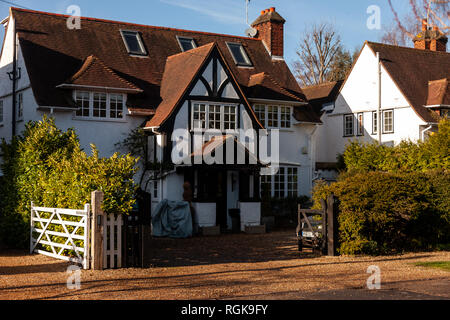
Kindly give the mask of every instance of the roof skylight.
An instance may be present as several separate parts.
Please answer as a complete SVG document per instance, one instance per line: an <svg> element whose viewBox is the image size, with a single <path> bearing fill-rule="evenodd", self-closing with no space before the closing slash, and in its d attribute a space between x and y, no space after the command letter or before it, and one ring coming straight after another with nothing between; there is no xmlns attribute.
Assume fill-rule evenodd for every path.
<svg viewBox="0 0 450 320"><path fill-rule="evenodd" d="M141 55L143 56L147 55L147 52L143 43L142 39L140 35L137 31L129 31L121 30L122 37L124 41L126 47L129 54L137 55Z"/></svg>
<svg viewBox="0 0 450 320"><path fill-rule="evenodd" d="M180 47L183 52L193 49L197 47L195 42L193 38L179 37L177 35L177 39L179 43Z"/></svg>
<svg viewBox="0 0 450 320"><path fill-rule="evenodd" d="M241 66L252 66L252 64L242 44L238 43L227 43L227 45L231 53L236 64L236 65Z"/></svg>

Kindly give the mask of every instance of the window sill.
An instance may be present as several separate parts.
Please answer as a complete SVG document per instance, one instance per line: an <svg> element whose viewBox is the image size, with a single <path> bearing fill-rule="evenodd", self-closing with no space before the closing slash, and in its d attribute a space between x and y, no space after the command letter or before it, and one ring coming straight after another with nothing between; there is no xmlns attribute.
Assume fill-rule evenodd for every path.
<svg viewBox="0 0 450 320"><path fill-rule="evenodd" d="M101 118L79 117L75 116L71 119L73 120L80 121L85 121L104 122L108 122L121 123L125 123L128 122L124 119L119 119Z"/></svg>

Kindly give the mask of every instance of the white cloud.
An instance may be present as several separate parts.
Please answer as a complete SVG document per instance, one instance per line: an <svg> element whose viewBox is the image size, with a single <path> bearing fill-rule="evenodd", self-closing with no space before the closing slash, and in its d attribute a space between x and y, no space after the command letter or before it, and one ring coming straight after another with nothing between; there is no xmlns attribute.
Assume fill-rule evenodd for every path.
<svg viewBox="0 0 450 320"><path fill-rule="evenodd" d="M198 12L205 15L224 23L233 24L241 24L245 23L245 1L223 1L219 2L207 0L160 0L160 2Z"/></svg>

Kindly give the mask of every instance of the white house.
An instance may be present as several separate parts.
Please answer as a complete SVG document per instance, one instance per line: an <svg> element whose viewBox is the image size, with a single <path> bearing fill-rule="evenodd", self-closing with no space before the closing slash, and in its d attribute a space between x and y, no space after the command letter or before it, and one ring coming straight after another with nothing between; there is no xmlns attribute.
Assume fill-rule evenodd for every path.
<svg viewBox="0 0 450 320"><path fill-rule="evenodd" d="M9 17L3 20L6 32L0 59L0 138L8 139L21 132L28 121L41 119L44 114L51 114L60 129L75 128L83 147L88 150L92 142L98 147L101 156L109 156L117 150L115 145L127 137L134 128L141 127L149 134L150 159L171 166L168 170L158 171L155 179L148 187L154 205L163 199L183 200L183 184L189 181L193 188L193 203L201 226L219 225L223 228L231 228L229 209L240 208L242 224L260 224L260 169L266 166L260 159L258 149L241 140L240 130L255 129L258 134L252 139L259 148L258 137L268 135L269 141L273 140L275 130L279 130L279 169L275 174L263 177L262 182L270 185L272 196L280 198L310 194L315 158L314 131L321 122L310 106L283 58L284 20L273 8L263 11L254 24L254 37L243 37L150 26L90 18L81 18L81 29L67 28L67 16L21 9L11 8ZM189 157L218 154L221 148L229 144L245 155L245 163L237 164L175 163L171 157L174 145L172 134L178 129L184 129L193 141L195 133L214 128L219 134L201 141L199 145L192 143L188 151Z"/></svg>
<svg viewBox="0 0 450 320"><path fill-rule="evenodd" d="M379 141L385 144L397 144L403 140L419 141L425 139L430 132L436 131L440 116L447 116L450 106L450 54L446 52L447 38L436 29L430 30L425 25L423 31L415 38L415 48L400 47L370 42L365 43L350 73L335 97L326 91L318 95L319 87L303 88L308 99L326 98L322 102L321 118L323 125L317 131L317 164L321 172L317 177L331 178L325 171L326 167L336 162L337 155L343 152L349 142L355 139L366 142ZM327 84L331 88L335 88L337 84Z"/></svg>

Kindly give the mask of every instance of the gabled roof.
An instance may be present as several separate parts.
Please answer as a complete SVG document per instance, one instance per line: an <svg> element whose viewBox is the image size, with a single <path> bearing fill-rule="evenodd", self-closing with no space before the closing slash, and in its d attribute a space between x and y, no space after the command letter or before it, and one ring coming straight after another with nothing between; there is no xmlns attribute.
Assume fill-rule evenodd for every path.
<svg viewBox="0 0 450 320"><path fill-rule="evenodd" d="M438 80L430 81L428 85L428 93L427 106L439 106L443 105L450 106L450 82L447 78Z"/></svg>
<svg viewBox="0 0 450 320"><path fill-rule="evenodd" d="M121 77L110 68L104 64L101 60L93 55L89 55L84 62L81 68L77 72L61 85L58 87L65 88L87 87L96 88L108 88L108 90L123 92L143 92L139 88Z"/></svg>
<svg viewBox="0 0 450 320"><path fill-rule="evenodd" d="M428 81L450 78L450 53L416 49L369 42L367 44L375 54L379 51L382 64L417 114L426 122L433 123L437 122L436 114L426 108L428 96Z"/></svg>
<svg viewBox="0 0 450 320"><path fill-rule="evenodd" d="M164 74L161 85L161 94L162 102L158 107L155 114L151 120L147 122L145 126L146 128L155 127L159 127L171 114L179 102L186 92L192 82L196 80L196 76L202 67L206 62L211 52L215 45L214 42L200 47L167 58Z"/></svg>
<svg viewBox="0 0 450 320"><path fill-rule="evenodd" d="M273 60L261 40L252 38L150 26L81 17L81 29L67 29L67 15L61 15L15 8L11 8L11 14L15 20L19 41L36 101L41 106L73 107L73 101L68 91L57 87L71 77L81 69L87 57L93 55L100 60L118 76L143 91L142 93L129 95L127 102L128 107L143 109L155 109L161 102L160 89L167 58L181 52L176 36L193 37L199 47L215 42L223 55L237 81L245 93L251 76L263 72L270 75L280 86L298 97L302 97L302 92L284 60ZM135 57L128 54L119 30L131 30L139 32L148 53L148 57ZM253 68L243 68L236 66L225 42L237 42L242 44L253 64Z"/></svg>

